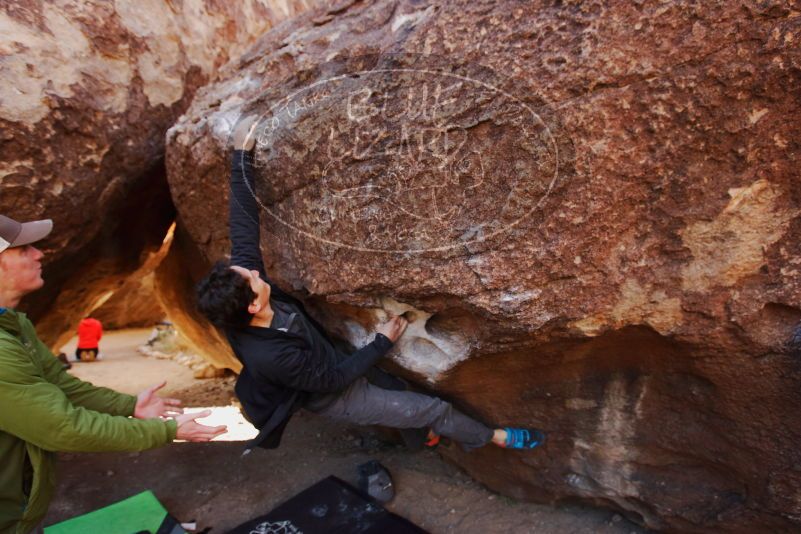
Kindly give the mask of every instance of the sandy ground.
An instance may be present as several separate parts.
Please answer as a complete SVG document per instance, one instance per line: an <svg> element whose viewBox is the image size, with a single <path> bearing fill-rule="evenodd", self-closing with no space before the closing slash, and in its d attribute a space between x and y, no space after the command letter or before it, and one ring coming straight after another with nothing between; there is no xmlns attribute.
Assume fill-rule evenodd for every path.
<svg viewBox="0 0 801 534"><path fill-rule="evenodd" d="M136 351L137 347L145 343L153 329L131 329L112 332L104 336L100 343L101 360L94 362L75 362L70 372L77 377L95 384L110 387L125 393L135 394L148 387L166 379L168 383L163 392L169 396L193 387L200 382L194 379L189 369L171 360L164 360L144 357ZM74 360L78 337L73 337L61 350L66 353L70 361Z"/></svg>
<svg viewBox="0 0 801 534"><path fill-rule="evenodd" d="M49 525L102 507L150 488L170 512L182 521L197 520L199 530L210 527L212 533L221 533L272 508L317 481L333 474L355 485L357 464L376 458L390 470L396 487L396 498L386 507L433 533L551 533L602 534L647 532L610 511L575 506L559 508L519 502L490 492L461 472L458 468L443 461L435 451L411 452L401 446L382 442L372 432L341 427L322 418L301 412L290 422L280 448L273 451L258 450L242 458L243 443L232 441L201 444L181 443L142 453L61 454L59 472L59 487L44 524ZM194 380L191 370L175 362L139 355L134 349L148 338L149 330L131 330L108 334L101 344L103 361L75 364L71 372L82 379L133 394L166 378L165 394L181 398L186 406L230 406L233 396L233 378ZM74 341L64 349L69 354L74 353Z"/></svg>

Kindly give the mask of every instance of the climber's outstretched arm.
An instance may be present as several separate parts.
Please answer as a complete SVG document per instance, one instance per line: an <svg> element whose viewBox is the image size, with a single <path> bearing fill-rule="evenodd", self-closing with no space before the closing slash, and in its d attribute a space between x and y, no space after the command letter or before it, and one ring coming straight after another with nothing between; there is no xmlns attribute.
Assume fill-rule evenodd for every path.
<svg viewBox="0 0 801 534"><path fill-rule="evenodd" d="M252 115L240 121L234 130L232 137L234 149L231 162L229 205L229 232L231 243L231 264L250 270L257 270L264 279L266 276L260 246L260 231L259 208L256 197L253 166L255 139L254 131L258 116Z"/></svg>

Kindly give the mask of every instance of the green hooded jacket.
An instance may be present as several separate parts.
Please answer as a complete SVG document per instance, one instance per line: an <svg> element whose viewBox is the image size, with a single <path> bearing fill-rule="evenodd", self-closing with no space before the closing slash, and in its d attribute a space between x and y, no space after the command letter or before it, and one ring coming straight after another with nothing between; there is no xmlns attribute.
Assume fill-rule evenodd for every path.
<svg viewBox="0 0 801 534"><path fill-rule="evenodd" d="M62 364L37 337L34 327L24 314L0 307L0 533L24 534L29 532L43 519L55 488L54 466L57 452L139 451L164 445L176 438L176 421L156 419L141 420L129 418L134 412L136 397L123 394L82 381L66 373Z"/></svg>

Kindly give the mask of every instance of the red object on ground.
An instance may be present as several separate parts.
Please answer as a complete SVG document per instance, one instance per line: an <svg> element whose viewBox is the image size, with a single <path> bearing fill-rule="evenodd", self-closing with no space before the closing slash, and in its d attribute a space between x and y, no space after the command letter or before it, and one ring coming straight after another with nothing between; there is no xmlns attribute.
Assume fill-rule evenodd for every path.
<svg viewBox="0 0 801 534"><path fill-rule="evenodd" d="M433 437L429 438L424 444L428 447L435 447L439 444L440 440L440 436L438 435L433 435Z"/></svg>
<svg viewBox="0 0 801 534"><path fill-rule="evenodd" d="M85 318L79 323L78 330L78 343L77 348L82 349L97 348L103 332L102 325L97 319L91 318Z"/></svg>

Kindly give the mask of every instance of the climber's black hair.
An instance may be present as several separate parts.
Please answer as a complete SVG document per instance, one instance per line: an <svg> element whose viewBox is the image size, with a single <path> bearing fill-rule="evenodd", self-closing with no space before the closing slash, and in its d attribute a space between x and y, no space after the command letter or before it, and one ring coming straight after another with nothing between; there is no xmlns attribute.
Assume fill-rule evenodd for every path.
<svg viewBox="0 0 801 534"><path fill-rule="evenodd" d="M256 296L249 283L241 274L233 270L229 262L225 261L217 261L206 276L196 285L197 308L211 323L220 328L232 327L239 328L248 326L254 315L247 311L249 304L254 300Z"/></svg>

